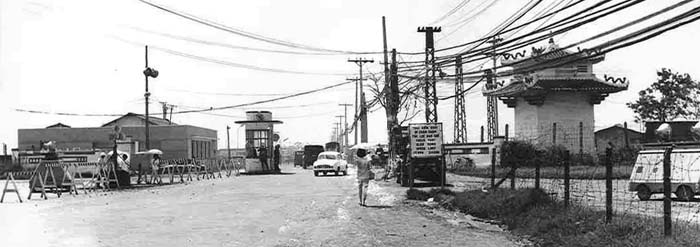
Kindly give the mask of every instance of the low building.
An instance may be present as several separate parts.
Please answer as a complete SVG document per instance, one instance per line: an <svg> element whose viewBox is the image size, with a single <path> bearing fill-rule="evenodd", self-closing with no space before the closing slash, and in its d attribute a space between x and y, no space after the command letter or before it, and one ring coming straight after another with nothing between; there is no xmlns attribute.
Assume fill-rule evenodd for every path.
<svg viewBox="0 0 700 247"><path fill-rule="evenodd" d="M619 148L628 145L631 147L638 147L642 143L644 138L644 134L640 132L628 128L624 128L622 125L618 124L613 126L595 131L594 135L595 137L595 144L597 152L600 153L604 152L610 143L615 147ZM627 141L624 139L627 138Z"/></svg>
<svg viewBox="0 0 700 247"><path fill-rule="evenodd" d="M119 141L120 145L120 150L130 152L145 151L145 125L146 117L140 114L129 113L98 127L90 127L74 128L64 124L57 124L44 128L18 130L18 150L22 151L39 150L42 142L54 140L57 150L110 150L114 143L109 136L114 134L114 126L120 126L124 139ZM193 158L208 158L216 156L217 144L217 130L188 125L179 125L162 118L149 117L150 143L150 149L159 149L164 152L163 159Z"/></svg>

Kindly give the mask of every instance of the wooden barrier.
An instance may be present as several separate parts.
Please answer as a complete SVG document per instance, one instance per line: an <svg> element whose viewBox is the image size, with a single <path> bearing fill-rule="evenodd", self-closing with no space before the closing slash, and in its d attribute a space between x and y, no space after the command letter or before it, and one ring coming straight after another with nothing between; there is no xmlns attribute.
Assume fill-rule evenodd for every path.
<svg viewBox="0 0 700 247"><path fill-rule="evenodd" d="M15 192L21 204L23 202L16 184L14 179L13 172L8 172L7 175L4 187L2 192L2 196L0 196L0 202L1 204L4 200L6 192ZM10 183L12 183L13 189L8 189L9 182Z"/></svg>

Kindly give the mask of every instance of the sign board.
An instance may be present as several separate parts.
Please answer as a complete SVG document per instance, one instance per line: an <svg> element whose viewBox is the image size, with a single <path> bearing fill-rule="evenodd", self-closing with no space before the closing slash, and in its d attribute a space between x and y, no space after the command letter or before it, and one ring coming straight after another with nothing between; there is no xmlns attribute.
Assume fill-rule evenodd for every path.
<svg viewBox="0 0 700 247"><path fill-rule="evenodd" d="M440 157L444 154L442 148L443 142L442 123L422 123L420 124L409 124L409 129L411 153L411 157L418 158Z"/></svg>

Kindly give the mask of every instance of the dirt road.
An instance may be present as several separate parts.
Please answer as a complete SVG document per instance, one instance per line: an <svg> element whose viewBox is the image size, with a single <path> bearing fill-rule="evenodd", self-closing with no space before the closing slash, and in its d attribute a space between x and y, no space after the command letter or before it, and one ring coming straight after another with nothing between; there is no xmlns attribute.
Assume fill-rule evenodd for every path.
<svg viewBox="0 0 700 247"><path fill-rule="evenodd" d="M314 177L311 171L284 166L285 175L242 176L134 190L75 196L65 195L61 198L33 199L28 203L0 203L0 246L237 246L515 246L514 237L496 227L473 221L463 215L403 203L405 189L388 182L371 183L367 208L357 205L357 190L352 169L348 176Z"/></svg>

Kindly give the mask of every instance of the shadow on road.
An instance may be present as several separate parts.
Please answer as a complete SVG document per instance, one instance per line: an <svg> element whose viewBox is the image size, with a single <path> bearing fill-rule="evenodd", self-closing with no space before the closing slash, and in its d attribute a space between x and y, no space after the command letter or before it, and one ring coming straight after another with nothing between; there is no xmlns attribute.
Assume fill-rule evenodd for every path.
<svg viewBox="0 0 700 247"><path fill-rule="evenodd" d="M248 173L242 172L241 175L293 175L297 173L291 172L277 172L259 173Z"/></svg>
<svg viewBox="0 0 700 247"><path fill-rule="evenodd" d="M392 208L392 206L386 205L367 205L364 207L369 208L383 209Z"/></svg>
<svg viewBox="0 0 700 247"><path fill-rule="evenodd" d="M435 187L440 187L440 183L438 182L414 182L413 187L418 188ZM445 187L454 187L454 185L450 184L445 184Z"/></svg>

